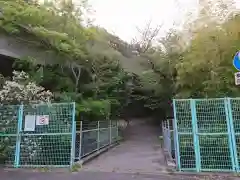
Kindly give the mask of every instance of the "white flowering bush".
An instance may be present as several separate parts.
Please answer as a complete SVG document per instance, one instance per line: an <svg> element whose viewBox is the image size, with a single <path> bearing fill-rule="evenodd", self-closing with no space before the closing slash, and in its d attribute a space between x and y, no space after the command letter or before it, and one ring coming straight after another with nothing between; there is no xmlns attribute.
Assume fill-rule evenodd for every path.
<svg viewBox="0 0 240 180"><path fill-rule="evenodd" d="M4 81L0 90L0 114L1 118L0 125L0 132L7 134L14 134L17 132L18 110L18 106L14 106L22 103L31 105L36 104L50 102L53 98L53 94L49 91L42 87L37 85L35 82L31 81L29 75L22 71L23 72L14 71L12 80L8 80ZM0 135L0 164L7 163L12 164L13 159L11 158L14 154L16 140L12 137L5 136L1 137ZM28 137L23 139L21 146L21 151L25 152L29 158L33 158L32 156L36 154L39 150L39 148L41 137L39 137L33 140Z"/></svg>
<svg viewBox="0 0 240 180"><path fill-rule="evenodd" d="M30 81L29 76L28 74L22 71L23 72L14 71L12 80L7 80L3 85L2 91L1 89L0 92L0 102L3 104L9 104L30 103L38 103L49 102L53 99L53 94L49 91L42 87L37 85L35 82Z"/></svg>

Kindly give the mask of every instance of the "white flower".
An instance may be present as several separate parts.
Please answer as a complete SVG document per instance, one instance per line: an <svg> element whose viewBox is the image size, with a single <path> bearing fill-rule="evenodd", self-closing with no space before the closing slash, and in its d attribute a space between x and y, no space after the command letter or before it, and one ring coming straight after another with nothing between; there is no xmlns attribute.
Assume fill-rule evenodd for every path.
<svg viewBox="0 0 240 180"><path fill-rule="evenodd" d="M53 95L50 91L46 91L43 87L39 86L34 82L30 82L28 74L22 71L23 72L14 71L13 74L13 80L11 81L6 81L4 85L2 90L0 90L0 102L9 104L10 103L22 103L20 102L29 103L34 103L49 102L53 99Z"/></svg>

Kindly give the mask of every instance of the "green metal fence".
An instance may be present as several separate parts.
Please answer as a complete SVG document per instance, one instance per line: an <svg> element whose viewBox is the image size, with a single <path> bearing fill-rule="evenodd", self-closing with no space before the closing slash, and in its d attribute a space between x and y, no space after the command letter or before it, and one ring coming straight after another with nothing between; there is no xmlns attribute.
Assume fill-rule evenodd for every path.
<svg viewBox="0 0 240 180"><path fill-rule="evenodd" d="M85 157L101 150L105 147L109 146L118 140L118 128L117 121L101 121L84 124L82 122L76 125L75 116L75 103L58 103L56 104L41 104L19 105L0 105L0 164L11 167L68 167L73 165L77 161L81 160Z"/></svg>
<svg viewBox="0 0 240 180"><path fill-rule="evenodd" d="M240 98L219 98L217 99L190 99L174 100L174 132L176 155L176 162L178 170L187 171L235 171L239 172L240 141Z"/></svg>
<svg viewBox="0 0 240 180"><path fill-rule="evenodd" d="M8 166L21 167L35 167L52 166L61 167L70 166L74 163L75 153L75 103L59 103L57 104L42 104L20 105L15 106L5 105L0 105L0 163Z"/></svg>
<svg viewBox="0 0 240 180"><path fill-rule="evenodd" d="M105 147L109 146L118 140L118 128L117 121L101 121L84 124L82 122L76 125L75 116L75 103L59 103L57 104L46 104L14 105L0 105L0 164L11 167L61 167L69 167L75 162L81 160L85 157L99 151Z"/></svg>

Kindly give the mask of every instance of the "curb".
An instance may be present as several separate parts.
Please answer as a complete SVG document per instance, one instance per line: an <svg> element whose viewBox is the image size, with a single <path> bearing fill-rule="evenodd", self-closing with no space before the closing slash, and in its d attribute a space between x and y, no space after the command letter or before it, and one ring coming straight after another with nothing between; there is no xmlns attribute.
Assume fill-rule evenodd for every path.
<svg viewBox="0 0 240 180"><path fill-rule="evenodd" d="M167 171L171 172L175 172L176 170L176 165L172 157L170 156L169 155L167 151L163 148L163 144L162 140L160 144L161 146L161 150L164 156L165 161L167 165Z"/></svg>
<svg viewBox="0 0 240 180"><path fill-rule="evenodd" d="M175 169L174 170L176 169L176 165L173 159L166 150L162 149L165 159L167 166L167 167L171 168L171 170Z"/></svg>

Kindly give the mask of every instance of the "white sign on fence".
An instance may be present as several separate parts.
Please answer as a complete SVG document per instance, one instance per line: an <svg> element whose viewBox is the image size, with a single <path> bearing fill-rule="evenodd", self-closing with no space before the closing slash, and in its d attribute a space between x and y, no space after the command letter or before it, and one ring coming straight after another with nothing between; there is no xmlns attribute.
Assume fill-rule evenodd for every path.
<svg viewBox="0 0 240 180"><path fill-rule="evenodd" d="M37 116L36 121L36 125L48 125L49 123L49 115L40 115L42 116Z"/></svg>
<svg viewBox="0 0 240 180"><path fill-rule="evenodd" d="M34 115L27 115L25 116L24 131L35 131L35 126L36 116Z"/></svg>
<svg viewBox="0 0 240 180"><path fill-rule="evenodd" d="M235 73L235 85L240 85L240 72L236 72L238 73Z"/></svg>

